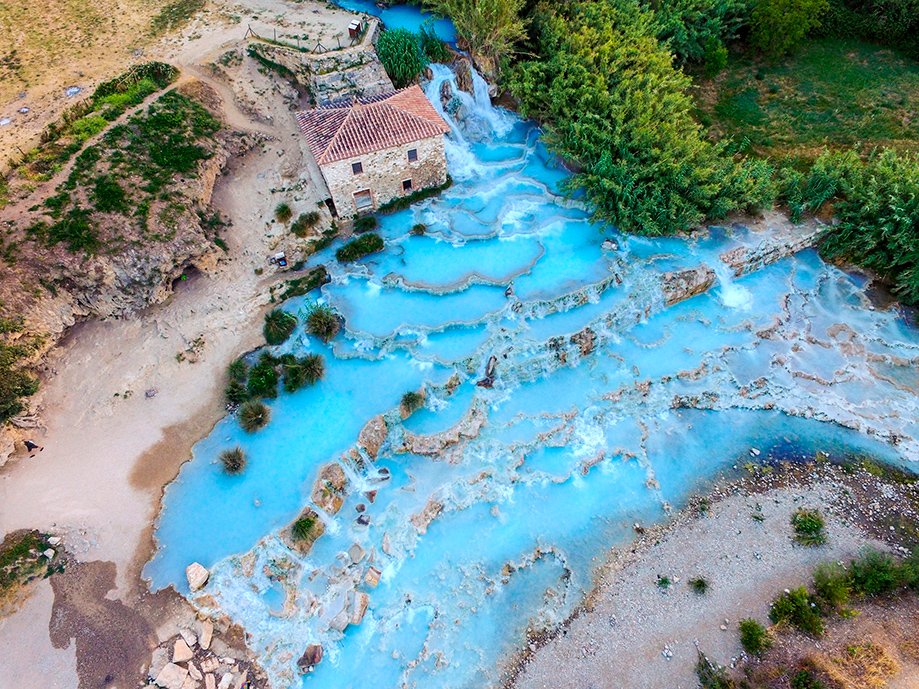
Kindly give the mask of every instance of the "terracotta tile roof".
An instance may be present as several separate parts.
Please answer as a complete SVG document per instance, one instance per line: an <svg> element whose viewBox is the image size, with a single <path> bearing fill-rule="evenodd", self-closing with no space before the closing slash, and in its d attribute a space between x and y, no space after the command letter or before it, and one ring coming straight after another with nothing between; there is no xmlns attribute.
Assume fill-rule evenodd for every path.
<svg viewBox="0 0 919 689"><path fill-rule="evenodd" d="M340 99L323 105L316 109L300 112L296 115L299 126L306 138L311 151L319 164L334 162L444 134L451 130L429 101L420 87L415 85L404 89L370 97Z"/></svg>

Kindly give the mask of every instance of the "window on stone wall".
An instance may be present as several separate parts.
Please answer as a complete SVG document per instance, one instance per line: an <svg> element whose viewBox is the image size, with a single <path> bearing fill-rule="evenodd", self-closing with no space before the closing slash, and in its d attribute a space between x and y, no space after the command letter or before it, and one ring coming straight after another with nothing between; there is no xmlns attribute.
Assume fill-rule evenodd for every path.
<svg viewBox="0 0 919 689"><path fill-rule="evenodd" d="M363 173L363 167L361 162L352 163L352 172L355 176Z"/></svg>
<svg viewBox="0 0 919 689"><path fill-rule="evenodd" d="M402 182L403 191L410 191L412 188L412 181L411 179L407 179Z"/></svg>
<svg viewBox="0 0 919 689"><path fill-rule="evenodd" d="M418 159L418 154L417 149L410 149L408 152L408 161L411 162L416 162Z"/></svg>

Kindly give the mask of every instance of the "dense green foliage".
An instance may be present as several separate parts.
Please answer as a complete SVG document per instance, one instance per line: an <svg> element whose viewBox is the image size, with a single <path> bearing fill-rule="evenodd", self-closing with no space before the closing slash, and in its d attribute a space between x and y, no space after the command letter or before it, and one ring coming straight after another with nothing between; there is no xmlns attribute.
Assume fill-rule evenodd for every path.
<svg viewBox="0 0 919 689"><path fill-rule="evenodd" d="M770 56L779 56L789 52L800 44L808 32L820 26L821 17L829 9L829 0L757 0L752 13L753 43Z"/></svg>
<svg viewBox="0 0 919 689"><path fill-rule="evenodd" d="M325 342L328 342L340 331L341 323L338 316L332 308L325 304L314 303L308 310L306 321L306 328L309 333L320 338Z"/></svg>
<svg viewBox="0 0 919 689"><path fill-rule="evenodd" d="M309 516L304 516L297 519L292 526L291 530L293 538L300 541L306 541L310 536L316 522L315 517Z"/></svg>
<svg viewBox="0 0 919 689"><path fill-rule="evenodd" d="M224 450L219 454L219 459L226 473L233 475L241 473L245 467L246 463L246 458L242 449L239 446Z"/></svg>
<svg viewBox="0 0 919 689"><path fill-rule="evenodd" d="M127 122L111 127L98 142L86 148L77 156L67 180L43 203L48 220L40 220L28 228L29 235L48 245L65 243L70 251L94 253L103 249L112 252L123 248L126 240L122 235L101 238L97 214L107 213L124 217L137 224L143 237L158 241L166 241L174 237L176 218L188 209L182 204L183 196L169 188L181 176L194 175L200 162L211 155L211 143L220 123L198 103L175 91L169 91L152 103L147 110L131 117ZM149 218L155 207L160 228L165 232L149 233Z"/></svg>
<svg viewBox="0 0 919 689"><path fill-rule="evenodd" d="M849 573L843 566L836 562L829 562L818 565L814 572L813 578L814 590L821 603L827 610L844 610L849 603L851 590L850 577Z"/></svg>
<svg viewBox="0 0 919 689"><path fill-rule="evenodd" d="M355 233L363 233L374 229L379 225L377 218L372 215L364 215L355 219L353 228Z"/></svg>
<svg viewBox="0 0 919 689"><path fill-rule="evenodd" d="M409 391L404 394L401 400L401 408L406 415L410 415L422 407L424 403L424 396L420 393L416 391Z"/></svg>
<svg viewBox="0 0 919 689"><path fill-rule="evenodd" d="M425 56L429 62L440 63L447 63L452 59L452 55L444 42L438 37L431 21L427 21L420 27L419 37L421 48Z"/></svg>
<svg viewBox="0 0 919 689"><path fill-rule="evenodd" d="M707 56L724 49L724 44L734 39L749 19L751 0L672 0L665 2L650 0L640 0L643 6L653 10L655 33L660 40L668 45L679 62L708 62Z"/></svg>
<svg viewBox="0 0 919 689"><path fill-rule="evenodd" d="M47 179L60 170L69 159L82 148L85 142L102 131L129 108L139 104L150 95L167 86L177 78L178 70L171 65L159 62L150 62L138 65L116 78L100 84L89 98L66 110L60 119L48 126L42 134L41 144L26 154L16 171L22 177L39 180Z"/></svg>
<svg viewBox="0 0 919 689"><path fill-rule="evenodd" d="M38 531L18 531L6 534L0 544L0 602L11 591L37 577L46 576L51 573L48 560L42 555L43 551L50 547L46 536Z"/></svg>
<svg viewBox="0 0 919 689"><path fill-rule="evenodd" d="M310 230L314 228L320 221L320 215L318 211L311 211L302 214L290 225L291 232L297 236L302 238L306 237Z"/></svg>
<svg viewBox="0 0 919 689"><path fill-rule="evenodd" d="M428 63L419 35L405 29L399 28L381 32L376 44L376 51L387 73L397 88L402 88L416 81Z"/></svg>
<svg viewBox="0 0 919 689"><path fill-rule="evenodd" d="M526 0L424 0L425 7L452 20L460 37L480 63L489 63L489 71L496 71L504 61L510 57L516 44L525 38L525 25L521 15Z"/></svg>
<svg viewBox="0 0 919 689"><path fill-rule="evenodd" d="M658 235L683 231L708 218L719 218L735 208L769 205L773 199L770 165L761 162L736 164L722 149L706 140L693 116L693 102L686 92L691 80L673 67L670 51L654 37L653 15L628 0L583 0L555 8L543 7L533 20L542 59L521 62L509 84L524 114L544 122L548 145L573 163L577 170L569 188L583 191L599 219L608 221L627 231Z"/></svg>
<svg viewBox="0 0 919 689"><path fill-rule="evenodd" d="M369 254L382 250L384 245L383 239L377 233L367 233L353 240L337 250L336 257L339 262L349 262L357 260Z"/></svg>
<svg viewBox="0 0 919 689"><path fill-rule="evenodd" d="M756 620L752 618L747 618L740 621L739 626L741 644L746 652L752 655L760 655L772 645L772 641L766 628Z"/></svg>
<svg viewBox="0 0 919 689"><path fill-rule="evenodd" d="M247 392L250 397L273 398L277 396L277 388L279 380L278 367L279 360L267 352L263 352L256 364L249 369L247 384Z"/></svg>
<svg viewBox="0 0 919 689"><path fill-rule="evenodd" d="M291 354L284 355L279 359L283 376L285 392L294 392L305 386L313 385L324 376L325 364L322 355L311 353L301 357L297 357Z"/></svg>
<svg viewBox="0 0 919 689"><path fill-rule="evenodd" d="M826 35L835 36L857 37L897 48L915 58L919 58L919 0L830 0L828 11L823 15L820 32Z"/></svg>
<svg viewBox="0 0 919 689"><path fill-rule="evenodd" d="M306 275L289 280L285 284L284 290L280 296L282 301L291 298L304 295L329 281L329 276L325 267L321 265L311 269Z"/></svg>
<svg viewBox="0 0 919 689"><path fill-rule="evenodd" d="M264 403L258 400L249 400L242 405L239 410L238 415L240 426L247 432L251 433L260 429L266 425L270 418L270 410Z"/></svg>
<svg viewBox="0 0 919 689"><path fill-rule="evenodd" d="M815 600L808 592L804 586L784 592L772 602L769 615L773 623L788 622L803 632L815 636L819 636L823 634L825 626Z"/></svg>
<svg viewBox="0 0 919 689"><path fill-rule="evenodd" d="M790 679L791 689L825 689L825 685L820 681L814 677L810 671L803 669L797 671Z"/></svg>
<svg viewBox="0 0 919 689"><path fill-rule="evenodd" d="M826 543L825 522L822 516L818 510L800 508L794 512L790 520L795 532L795 540L799 543L810 546L818 546Z"/></svg>
<svg viewBox="0 0 919 689"><path fill-rule="evenodd" d="M279 309L275 309L265 315L265 320L263 328L263 332L266 342L270 345L277 345L282 343L288 339L293 332L297 325L297 318L292 314Z"/></svg>
<svg viewBox="0 0 919 689"><path fill-rule="evenodd" d="M396 212L404 209L420 201L437 195L448 188L453 184L452 178L448 175L444 184L418 189L407 195L396 197L386 203L381 205L376 211L380 214L387 214Z"/></svg>
<svg viewBox="0 0 919 689"><path fill-rule="evenodd" d="M34 343L29 337L18 337L25 324L19 319L0 317L0 425L25 410L24 398L33 395L38 389L38 380L25 367L23 362L32 351ZM16 340L7 341L5 336L15 334Z"/></svg>

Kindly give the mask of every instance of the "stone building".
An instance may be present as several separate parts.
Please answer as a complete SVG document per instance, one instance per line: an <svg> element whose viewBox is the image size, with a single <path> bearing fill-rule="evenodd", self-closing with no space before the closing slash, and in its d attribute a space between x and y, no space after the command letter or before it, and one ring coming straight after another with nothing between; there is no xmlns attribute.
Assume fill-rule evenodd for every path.
<svg viewBox="0 0 919 689"><path fill-rule="evenodd" d="M298 124L327 184L335 210L339 216L348 217L373 211L393 199L423 189L444 184L448 178L443 136L449 131L449 126L436 111L419 86L415 86L374 96L348 97L297 114Z"/></svg>

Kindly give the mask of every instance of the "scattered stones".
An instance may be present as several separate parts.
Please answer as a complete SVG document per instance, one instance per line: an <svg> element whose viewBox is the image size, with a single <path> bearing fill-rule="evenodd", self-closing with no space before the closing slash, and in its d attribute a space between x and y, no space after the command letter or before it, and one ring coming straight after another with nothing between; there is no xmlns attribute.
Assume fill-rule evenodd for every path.
<svg viewBox="0 0 919 689"><path fill-rule="evenodd" d="M311 672L314 667L320 663L323 657L323 649L321 645L317 644L309 644L297 663L298 667L302 673Z"/></svg>
<svg viewBox="0 0 919 689"><path fill-rule="evenodd" d="M157 675L155 681L156 684L164 689L182 689L183 685L188 674L188 670L174 663L167 663Z"/></svg>
<svg viewBox="0 0 919 689"><path fill-rule="evenodd" d="M172 663L180 663L188 661L192 659L194 655L192 650L183 638L177 638L174 644L172 656Z"/></svg>
<svg viewBox="0 0 919 689"><path fill-rule="evenodd" d="M663 657L667 660L671 660L673 658L673 654L672 650L669 646L665 646L661 653L662 657Z"/></svg>
<svg viewBox="0 0 919 689"><path fill-rule="evenodd" d="M204 566L194 561L192 564L188 565L185 572L189 587L192 592L198 591L205 586L209 578L209 572Z"/></svg>

